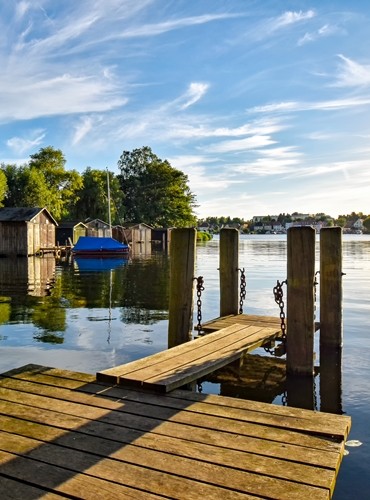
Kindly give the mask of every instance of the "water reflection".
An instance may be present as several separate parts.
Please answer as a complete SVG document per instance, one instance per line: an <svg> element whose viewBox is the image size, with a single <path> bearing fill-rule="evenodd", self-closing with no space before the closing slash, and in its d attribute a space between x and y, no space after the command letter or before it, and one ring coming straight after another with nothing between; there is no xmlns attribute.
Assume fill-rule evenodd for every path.
<svg viewBox="0 0 370 500"><path fill-rule="evenodd" d="M0 287L1 295L6 295L15 299L26 294L37 297L42 297L48 295L54 281L56 262L54 257L49 257L41 258L34 256L29 257L22 257L14 258L6 257L0 259Z"/></svg>

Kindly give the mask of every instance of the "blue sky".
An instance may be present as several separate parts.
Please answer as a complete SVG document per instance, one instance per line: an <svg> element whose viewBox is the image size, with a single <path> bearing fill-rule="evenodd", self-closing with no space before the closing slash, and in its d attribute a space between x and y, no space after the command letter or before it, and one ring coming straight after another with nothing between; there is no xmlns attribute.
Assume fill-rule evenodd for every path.
<svg viewBox="0 0 370 500"><path fill-rule="evenodd" d="M83 171L87 166L118 172L117 163L122 151L148 146L161 158L188 175L190 188L197 198L199 217L228 215L248 219L255 215L274 215L282 212L327 213L333 216L360 211L370 215L370 3L357 0L349 1L189 0L5 0L0 3L0 162L22 163L41 148L49 145L62 150L67 160L67 168Z"/></svg>

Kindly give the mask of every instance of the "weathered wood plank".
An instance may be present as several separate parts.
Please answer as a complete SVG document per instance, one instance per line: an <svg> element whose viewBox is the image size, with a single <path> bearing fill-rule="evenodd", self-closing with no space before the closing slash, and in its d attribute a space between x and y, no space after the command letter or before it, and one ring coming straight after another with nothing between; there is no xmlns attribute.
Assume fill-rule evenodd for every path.
<svg viewBox="0 0 370 500"><path fill-rule="evenodd" d="M49 500L59 500L62 498L67 498L61 494L47 492L47 490L37 487L18 481L14 479L7 478L0 474L0 498L3 500L32 500L36 499Z"/></svg>
<svg viewBox="0 0 370 500"><path fill-rule="evenodd" d="M274 338L275 334L274 329L248 326L225 336L219 331L214 334L210 334L211 338L207 342L209 335L198 340L199 347L196 351L179 353L177 357L166 358L160 363L152 364L152 357L144 358L147 365L139 370L135 369L119 376L118 381L119 385L129 385L158 390L162 392L168 392L183 385L196 380L205 375L240 358L247 347L255 346L268 338ZM222 332L231 331L236 327L232 326Z"/></svg>
<svg viewBox="0 0 370 500"><path fill-rule="evenodd" d="M106 381L123 384L155 389L167 392L195 380L200 377L239 358L248 348L255 347L267 340L275 338L277 332L272 328L240 325L236 324L198 339L136 361L97 373L98 381Z"/></svg>
<svg viewBox="0 0 370 500"><path fill-rule="evenodd" d="M214 396L177 391L165 396L96 383L91 376L48 368L29 367L24 371L13 371L10 377L0 377L0 485L1 477L63 496L86 498L175 498L180 490L182 499L197 499L202 496L212 499L263 498L331 498L343 451L343 439L338 435L334 440L332 430L338 420L347 423L341 427L343 435L348 433L350 422L347 417L323 414L321 421L315 412Z"/></svg>
<svg viewBox="0 0 370 500"><path fill-rule="evenodd" d="M178 473L183 467L195 480L208 481L211 472L216 474L213 478L214 485L225 486L230 482L236 487L239 479L244 483L247 478L242 474L237 473L235 478L233 471L229 468L235 468L236 464L239 472L257 473L309 485L331 488L333 480L332 470L298 463L290 462L252 453L232 450L226 448L199 444L186 440L172 440L167 438L150 435L136 436L131 443L116 442L97 436L87 436L79 432L73 431L66 433L61 429L51 428L44 424L30 422L26 425L15 418L0 417L0 421L3 431L9 432L15 432L19 435L43 441L52 441L58 445L113 457L143 466L151 466L155 463L157 468L169 473ZM236 488L243 489L243 485Z"/></svg>
<svg viewBox="0 0 370 500"><path fill-rule="evenodd" d="M148 393L143 393L120 387L108 387L96 384L82 384L80 390L94 395L86 396L77 392L68 390L69 381L65 379L59 379L57 388L50 384L50 380L45 381L45 373L31 378L31 381L8 378L3 380L1 384L3 389L8 388L39 395L49 396L67 401L81 403L108 409L121 409L121 404L116 401L121 398L132 413L140 413L141 405L135 406L135 402L154 405L151 416L167 417L154 407L165 407L171 411L180 410L220 417L238 419L244 422L257 423L297 431L303 431L308 434L331 436L340 440L345 440L349 432L351 420L349 416L339 416L327 413L302 410L298 408L286 407L238 399L199 394L179 390L165 398ZM101 394L105 398L97 398L94 394ZM45 385L40 386L41 377ZM51 381L55 383L55 379L51 377ZM115 401L109 401L111 397ZM18 396L21 401L22 396Z"/></svg>
<svg viewBox="0 0 370 500"><path fill-rule="evenodd" d="M20 482L26 482L32 486L34 486L52 490L56 493L71 495L67 498L91 499L102 498L109 500L117 500L117 498L125 498L137 500L138 496L138 492L131 488L108 481L104 481L91 475L79 474L75 474L70 470L66 468L56 466L45 461L40 461L27 458L28 457L0 450L0 468L1 472L11 478ZM148 500L162 498L163 496L153 495L141 490L140 497Z"/></svg>
<svg viewBox="0 0 370 500"><path fill-rule="evenodd" d="M1 389L2 407L10 416L41 423L47 418L50 425L57 426L62 425L66 429L82 429L87 433L98 432L103 436L110 436L112 425L147 432L154 432L158 434L186 439L190 436L193 441L221 446L231 438L228 434L239 436L234 448L243 451L247 450L253 453L261 453L261 445L263 445L265 455L277 458L286 459L287 452L303 463L334 468L338 467L338 454L341 450L340 445L331 441L289 430L284 430L270 425L264 426L231 418L222 418L204 413L197 414L174 409L123 402L117 404L115 412L104 408L91 407L85 404L81 405L57 399L51 403L50 399L37 395ZM122 432L124 436L128 435L126 429L115 429L116 433ZM148 412L152 418L147 418ZM52 404L53 411L49 410Z"/></svg>

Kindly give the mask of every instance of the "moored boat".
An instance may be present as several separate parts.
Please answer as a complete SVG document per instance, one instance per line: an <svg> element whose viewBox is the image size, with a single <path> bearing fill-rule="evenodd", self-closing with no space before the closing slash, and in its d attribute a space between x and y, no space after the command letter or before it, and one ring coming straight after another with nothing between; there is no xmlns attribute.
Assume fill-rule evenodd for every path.
<svg viewBox="0 0 370 500"><path fill-rule="evenodd" d="M123 255L128 255L130 248L128 244L122 243L110 237L102 237L80 236L76 244L72 249L72 254L75 255L87 257L94 257L99 256L99 257Z"/></svg>

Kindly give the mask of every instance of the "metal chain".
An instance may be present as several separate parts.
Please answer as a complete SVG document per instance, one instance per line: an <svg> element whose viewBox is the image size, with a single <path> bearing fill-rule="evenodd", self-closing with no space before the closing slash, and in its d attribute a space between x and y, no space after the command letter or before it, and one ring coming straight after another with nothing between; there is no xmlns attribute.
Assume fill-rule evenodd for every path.
<svg viewBox="0 0 370 500"><path fill-rule="evenodd" d="M241 268L243 269L238 269L240 272L240 291L239 310L239 314L242 314L243 312L243 304L246 297L246 285L245 268Z"/></svg>
<svg viewBox="0 0 370 500"><path fill-rule="evenodd" d="M316 318L316 307L317 291L317 287L318 283L317 276L320 272L321 271L316 271L315 275L314 276L314 281L313 285L314 289L314 321Z"/></svg>
<svg viewBox="0 0 370 500"><path fill-rule="evenodd" d="M199 335L203 330L202 325L202 304L201 297L202 293L204 290L204 283L203 276L200 276L193 279L197 281L196 289L197 291L197 324L196 329Z"/></svg>
<svg viewBox="0 0 370 500"><path fill-rule="evenodd" d="M288 395L286 390L285 390L282 395L281 401L283 406L287 406L288 402Z"/></svg>
<svg viewBox="0 0 370 500"><path fill-rule="evenodd" d="M278 305L280 309L280 315L279 313L281 323L281 327L282 337L283 341L286 341L286 333L285 314L284 310L283 291L283 284L287 284L287 280L285 280L281 282L277 279L277 285L273 288L274 298L275 296L275 301Z"/></svg>

